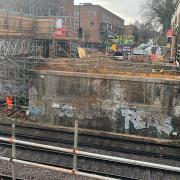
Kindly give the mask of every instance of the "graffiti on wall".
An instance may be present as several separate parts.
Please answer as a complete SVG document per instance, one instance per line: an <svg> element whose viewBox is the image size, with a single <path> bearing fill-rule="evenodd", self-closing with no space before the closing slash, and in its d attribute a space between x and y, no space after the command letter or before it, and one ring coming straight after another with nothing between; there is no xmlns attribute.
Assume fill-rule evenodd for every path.
<svg viewBox="0 0 180 180"><path fill-rule="evenodd" d="M29 108L29 115L35 117L39 117L45 115L45 109L43 108L38 107L30 105Z"/></svg>
<svg viewBox="0 0 180 180"><path fill-rule="evenodd" d="M121 109L121 107L118 111L119 117L120 115L120 120L124 122L120 124L123 125L124 130L129 130L131 125L136 130L140 130L147 129L151 127L156 128L156 129L159 134L163 134L169 135L171 134L173 130L172 123L172 118L170 117L163 118L163 121L161 117L160 117L155 113L149 113L142 110L140 111L139 109L138 111L134 110L126 109Z"/></svg>
<svg viewBox="0 0 180 180"><path fill-rule="evenodd" d="M174 106L174 115L178 117L180 117L180 106Z"/></svg>
<svg viewBox="0 0 180 180"><path fill-rule="evenodd" d="M74 117L74 112L75 110L72 105L68 104L65 104L53 103L52 108L56 109L58 113L58 116L61 117L67 117L71 118Z"/></svg>

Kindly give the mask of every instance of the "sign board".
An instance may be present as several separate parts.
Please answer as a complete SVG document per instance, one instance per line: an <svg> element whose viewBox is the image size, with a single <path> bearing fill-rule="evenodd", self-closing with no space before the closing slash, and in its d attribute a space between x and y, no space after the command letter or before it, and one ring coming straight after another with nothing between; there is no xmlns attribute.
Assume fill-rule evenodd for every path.
<svg viewBox="0 0 180 180"><path fill-rule="evenodd" d="M119 51L121 51L125 53L132 53L133 49L133 45L119 45L118 47Z"/></svg>
<svg viewBox="0 0 180 180"><path fill-rule="evenodd" d="M56 22L56 31L54 33L55 36L58 37L65 37L66 32L66 28L63 28L63 20L61 19L57 19Z"/></svg>
<svg viewBox="0 0 180 180"><path fill-rule="evenodd" d="M171 48L171 44L168 43L167 46L167 48Z"/></svg>
<svg viewBox="0 0 180 180"><path fill-rule="evenodd" d="M63 23L62 19L57 19L56 22L56 28L59 29L63 27Z"/></svg>
<svg viewBox="0 0 180 180"><path fill-rule="evenodd" d="M64 37L65 37L66 33L66 28L57 28L55 32L54 33L55 36Z"/></svg>
<svg viewBox="0 0 180 180"><path fill-rule="evenodd" d="M173 35L173 31L174 30L170 29L166 32L166 36L168 37L172 37Z"/></svg>
<svg viewBox="0 0 180 180"><path fill-rule="evenodd" d="M113 42L123 45L130 45L134 44L134 36L122 36L117 34L113 37L115 38L111 40L115 41Z"/></svg>
<svg viewBox="0 0 180 180"><path fill-rule="evenodd" d="M131 52L131 47L129 46L124 46L123 48L123 52Z"/></svg>

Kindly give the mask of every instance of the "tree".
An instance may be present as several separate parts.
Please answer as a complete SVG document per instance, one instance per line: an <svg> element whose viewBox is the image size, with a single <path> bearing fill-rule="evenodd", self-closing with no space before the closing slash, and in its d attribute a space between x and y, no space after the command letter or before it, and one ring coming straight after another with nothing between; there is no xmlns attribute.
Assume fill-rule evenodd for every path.
<svg viewBox="0 0 180 180"><path fill-rule="evenodd" d="M139 33L139 43L146 43L151 39L153 38L154 30L152 26L152 24L145 22L147 23L144 23L140 24Z"/></svg>
<svg viewBox="0 0 180 180"><path fill-rule="evenodd" d="M137 46L140 36L139 29L138 27L134 25L135 27L133 29L134 42Z"/></svg>
<svg viewBox="0 0 180 180"><path fill-rule="evenodd" d="M155 31L153 26L152 28L152 24L147 22L143 23L138 23L138 25L135 24L134 26L136 26L136 29L135 27L133 33L135 44L137 45L142 43L146 43L150 41L149 40L154 38L155 37L156 31Z"/></svg>
<svg viewBox="0 0 180 180"><path fill-rule="evenodd" d="M175 10L178 0L147 0L146 2L145 15L148 19L149 21L154 22L159 22L163 27L163 32L166 32L167 30L170 26L171 22L171 18Z"/></svg>

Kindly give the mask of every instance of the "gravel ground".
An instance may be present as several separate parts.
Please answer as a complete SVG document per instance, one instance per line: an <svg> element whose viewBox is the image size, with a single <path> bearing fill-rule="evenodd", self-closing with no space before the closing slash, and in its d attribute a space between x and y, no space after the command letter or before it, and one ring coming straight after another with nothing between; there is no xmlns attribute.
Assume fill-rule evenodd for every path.
<svg viewBox="0 0 180 180"><path fill-rule="evenodd" d="M44 169L40 168L32 167L24 165L20 165L16 164L16 177L27 180L91 180L91 178L84 177L80 176L75 176L62 173L61 173L54 171ZM7 175L11 176L11 165L9 162L1 161L0 162L0 173L3 175Z"/></svg>

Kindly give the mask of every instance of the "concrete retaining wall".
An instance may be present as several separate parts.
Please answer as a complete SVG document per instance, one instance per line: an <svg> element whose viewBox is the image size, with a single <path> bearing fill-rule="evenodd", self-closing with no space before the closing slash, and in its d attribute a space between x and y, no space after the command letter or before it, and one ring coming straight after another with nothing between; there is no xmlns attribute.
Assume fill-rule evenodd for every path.
<svg viewBox="0 0 180 180"><path fill-rule="evenodd" d="M80 120L80 127L99 130L117 132L124 132L151 136L166 137L176 136L180 135L180 81L176 80L150 79L152 78L114 76L83 73L51 72L46 73L41 71L36 71L29 84L29 95L30 103L29 110L31 118L35 121L53 125L73 126L75 117Z"/></svg>

